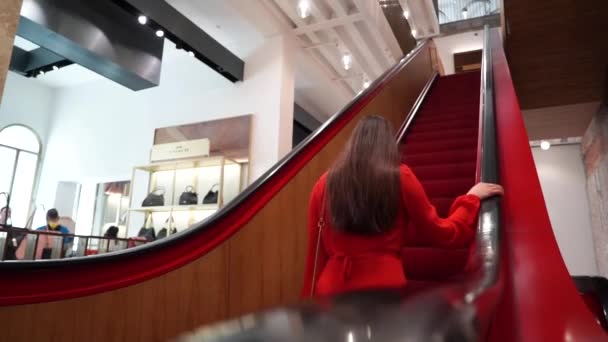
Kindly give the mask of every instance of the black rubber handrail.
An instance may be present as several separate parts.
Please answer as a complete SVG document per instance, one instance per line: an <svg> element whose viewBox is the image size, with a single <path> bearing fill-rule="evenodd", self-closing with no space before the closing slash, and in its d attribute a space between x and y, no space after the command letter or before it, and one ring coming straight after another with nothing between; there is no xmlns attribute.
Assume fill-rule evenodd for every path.
<svg viewBox="0 0 608 342"><path fill-rule="evenodd" d="M154 252L172 244L177 243L192 236L212 228L216 223L230 215L233 210L244 203L248 198L258 191L285 167L297 158L299 154L318 140L325 130L339 123L342 117L351 112L352 108L372 94L376 89L408 65L428 43L428 39L418 42L417 46L392 67L387 70L368 87L356 96L340 111L335 114L279 161L225 206L208 218L185 230L162 240L120 251L99 255L53 260L21 261L0 261L0 270L7 269L62 267L73 265L91 264L99 262L111 262L119 260L126 260L130 257L140 254Z"/></svg>

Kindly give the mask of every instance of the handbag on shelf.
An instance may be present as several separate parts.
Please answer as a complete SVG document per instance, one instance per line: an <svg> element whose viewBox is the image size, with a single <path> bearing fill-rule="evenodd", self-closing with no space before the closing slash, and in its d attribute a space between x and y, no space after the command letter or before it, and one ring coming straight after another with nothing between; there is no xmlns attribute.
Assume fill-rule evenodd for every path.
<svg viewBox="0 0 608 342"><path fill-rule="evenodd" d="M159 187L153 191L146 196L142 203L142 207L163 206L164 206L165 202L164 196L165 192L165 188Z"/></svg>
<svg viewBox="0 0 608 342"><path fill-rule="evenodd" d="M173 228L174 221L172 215L170 215L165 222L165 227L162 228L158 233L156 237L156 239L161 239L166 237L168 232L171 234L174 234L170 232L176 228Z"/></svg>
<svg viewBox="0 0 608 342"><path fill-rule="evenodd" d="M180 196L179 201L179 205L194 205L198 204L198 195L194 190L193 186L187 186L184 191Z"/></svg>
<svg viewBox="0 0 608 342"><path fill-rule="evenodd" d="M213 190L217 187L219 187L219 184L214 184L204 197L203 200L202 204L217 204L218 202L219 193L219 189Z"/></svg>
<svg viewBox="0 0 608 342"><path fill-rule="evenodd" d="M140 230L138 233L138 237L143 238L148 242L151 242L156 240L156 233L153 224L152 216L153 215L149 214L144 225Z"/></svg>

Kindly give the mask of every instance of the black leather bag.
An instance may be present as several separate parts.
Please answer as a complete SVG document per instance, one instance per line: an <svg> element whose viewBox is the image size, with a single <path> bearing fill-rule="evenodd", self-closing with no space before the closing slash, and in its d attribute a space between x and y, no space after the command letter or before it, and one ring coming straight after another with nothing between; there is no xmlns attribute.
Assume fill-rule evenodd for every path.
<svg viewBox="0 0 608 342"><path fill-rule="evenodd" d="M154 228L150 228L142 227L138 233L138 237L140 237L144 238L149 242L151 242L156 240L156 233Z"/></svg>
<svg viewBox="0 0 608 342"><path fill-rule="evenodd" d="M195 191L194 193L194 188L191 186L187 186L183 193L180 196L179 201L179 205L194 205L198 204L198 195Z"/></svg>
<svg viewBox="0 0 608 342"><path fill-rule="evenodd" d="M164 206L165 202L164 195L165 191L164 188L156 188L153 192L149 193L143 201L142 203L142 207L163 206Z"/></svg>
<svg viewBox="0 0 608 342"><path fill-rule="evenodd" d="M203 199L202 205L203 204L218 204L219 190L214 190L215 188L220 186L218 184L214 184L208 192Z"/></svg>

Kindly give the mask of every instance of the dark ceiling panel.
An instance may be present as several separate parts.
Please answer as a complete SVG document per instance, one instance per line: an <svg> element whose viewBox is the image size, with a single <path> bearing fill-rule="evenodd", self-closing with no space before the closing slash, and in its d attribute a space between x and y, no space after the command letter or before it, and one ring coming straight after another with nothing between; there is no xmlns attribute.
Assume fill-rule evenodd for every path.
<svg viewBox="0 0 608 342"><path fill-rule="evenodd" d="M521 0L504 0L508 34L506 41L506 52L519 100L522 108L528 109L597 101L601 100L608 64L608 25L606 15L608 11L608 0L588 0L584 1L564 0L539 1Z"/></svg>
<svg viewBox="0 0 608 342"><path fill-rule="evenodd" d="M52 0L24 0L18 31L18 35L40 46L87 68L133 90L140 90L159 85L163 48L163 40L155 36L153 31L138 24L132 15L110 1Z"/></svg>
<svg viewBox="0 0 608 342"><path fill-rule="evenodd" d="M188 46L191 51L195 52L197 57L210 67L232 82L242 81L244 76L244 62L238 57L178 11L164 0L113 0L128 10L134 15L143 14L152 20L154 24L163 28L167 37L177 44Z"/></svg>

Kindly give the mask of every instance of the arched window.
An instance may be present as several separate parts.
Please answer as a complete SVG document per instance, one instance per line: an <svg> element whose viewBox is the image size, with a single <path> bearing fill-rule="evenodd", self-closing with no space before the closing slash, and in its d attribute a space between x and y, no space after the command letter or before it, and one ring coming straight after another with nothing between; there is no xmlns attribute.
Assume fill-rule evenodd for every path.
<svg viewBox="0 0 608 342"><path fill-rule="evenodd" d="M25 227L32 203L32 198L41 147L40 141L35 132L25 126L17 125L13 125L3 128L0 132L0 192L10 194L10 205L12 212L12 224L17 227ZM1 207L5 207L5 198L0 198Z"/></svg>

